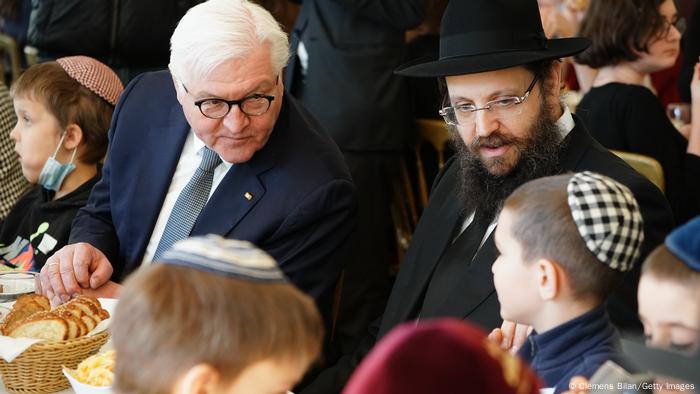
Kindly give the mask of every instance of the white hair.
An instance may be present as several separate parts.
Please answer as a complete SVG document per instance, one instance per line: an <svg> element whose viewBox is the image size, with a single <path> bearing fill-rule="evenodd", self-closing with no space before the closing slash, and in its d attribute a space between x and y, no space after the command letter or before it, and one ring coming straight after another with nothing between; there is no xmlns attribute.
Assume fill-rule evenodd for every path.
<svg viewBox="0 0 700 394"><path fill-rule="evenodd" d="M259 46L269 43L271 66L279 74L289 59L289 44L287 35L271 14L262 7L247 0L209 0L190 9L179 22L171 38L170 71L183 82L193 79L206 78L216 67L229 60L245 58L246 55Z"/></svg>

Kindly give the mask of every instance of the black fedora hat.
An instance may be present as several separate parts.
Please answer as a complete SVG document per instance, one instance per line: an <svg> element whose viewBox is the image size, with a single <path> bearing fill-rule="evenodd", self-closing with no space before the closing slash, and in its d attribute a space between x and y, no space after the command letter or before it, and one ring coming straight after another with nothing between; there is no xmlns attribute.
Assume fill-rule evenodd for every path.
<svg viewBox="0 0 700 394"><path fill-rule="evenodd" d="M422 77L433 77L458 75L490 71L526 64L542 60L570 56L585 50L591 42L586 38L547 39L544 33L536 0L450 0L442 19L440 42L439 59L427 62L423 59L403 65L395 72L400 75Z"/></svg>

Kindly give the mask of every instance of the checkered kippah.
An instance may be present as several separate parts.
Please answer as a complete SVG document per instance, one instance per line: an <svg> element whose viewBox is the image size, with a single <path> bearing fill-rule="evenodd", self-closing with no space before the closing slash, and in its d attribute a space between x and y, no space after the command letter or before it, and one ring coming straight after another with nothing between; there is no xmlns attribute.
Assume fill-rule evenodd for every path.
<svg viewBox="0 0 700 394"><path fill-rule="evenodd" d="M286 278L272 257L249 242L245 241L226 239L217 235L209 235L188 238L177 242L159 258L157 262L167 264L192 268L218 275L248 280L266 282L287 282Z"/></svg>
<svg viewBox="0 0 700 394"><path fill-rule="evenodd" d="M114 106L117 102L120 95L124 89L122 83L112 69L95 59L85 56L72 56L57 59L56 62L65 70L68 75L87 88Z"/></svg>
<svg viewBox="0 0 700 394"><path fill-rule="evenodd" d="M643 229L643 222L637 202L628 188L612 179L598 174L587 171L573 175L567 185L568 203L578 230L588 249L601 261L613 269L624 272L631 270L640 253L640 246L644 238Z"/></svg>

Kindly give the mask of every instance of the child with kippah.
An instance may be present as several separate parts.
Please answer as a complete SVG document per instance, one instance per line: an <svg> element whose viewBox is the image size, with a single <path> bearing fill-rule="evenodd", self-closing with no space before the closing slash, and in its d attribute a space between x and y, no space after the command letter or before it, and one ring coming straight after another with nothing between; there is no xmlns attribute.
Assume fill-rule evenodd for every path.
<svg viewBox="0 0 700 394"><path fill-rule="evenodd" d="M96 60L85 56L74 56L32 66L21 75L12 86L11 92L18 121L10 135L19 156L23 174L29 182L36 185L17 202L0 226L0 270L9 269L40 271L48 257L67 243L73 219L79 209L86 204L90 193L100 176L99 163L106 153L108 141L107 135L112 114L123 87L118 77L110 68Z"/></svg>
<svg viewBox="0 0 700 394"><path fill-rule="evenodd" d="M629 368L629 364L621 355L617 330L612 326L604 304L607 297L624 274L632 268L643 239L642 218L636 201L628 188L607 177L589 172L536 179L521 186L505 201L495 233L495 243L500 253L492 268L503 319L532 326L534 330L518 353L556 394L566 390L571 377L577 375L589 378L607 359Z"/></svg>
<svg viewBox="0 0 700 394"><path fill-rule="evenodd" d="M700 351L700 216L671 232L664 244L656 248L647 258L642 267L642 273L638 290L639 314L644 327L648 345L673 349L690 353Z"/></svg>
<svg viewBox="0 0 700 394"><path fill-rule="evenodd" d="M322 321L313 301L289 282L271 257L248 242L224 239L217 236L187 238L177 243L160 258L157 263L141 269L128 278L121 292L111 328L116 353L115 378L115 393L205 393L252 394L285 393L299 381L309 366L320 354L323 331Z"/></svg>

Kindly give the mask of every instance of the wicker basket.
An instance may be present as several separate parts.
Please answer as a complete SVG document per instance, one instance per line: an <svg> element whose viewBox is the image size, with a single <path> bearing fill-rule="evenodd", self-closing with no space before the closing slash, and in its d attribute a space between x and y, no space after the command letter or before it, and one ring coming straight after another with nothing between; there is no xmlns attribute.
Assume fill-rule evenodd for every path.
<svg viewBox="0 0 700 394"><path fill-rule="evenodd" d="M33 345L10 363L0 359L0 373L8 392L18 394L36 394L51 393L68 388L70 384L62 373L63 366L75 369L79 363L91 355L96 353L106 342L109 337L109 329L97 334L59 342L39 343Z"/></svg>

